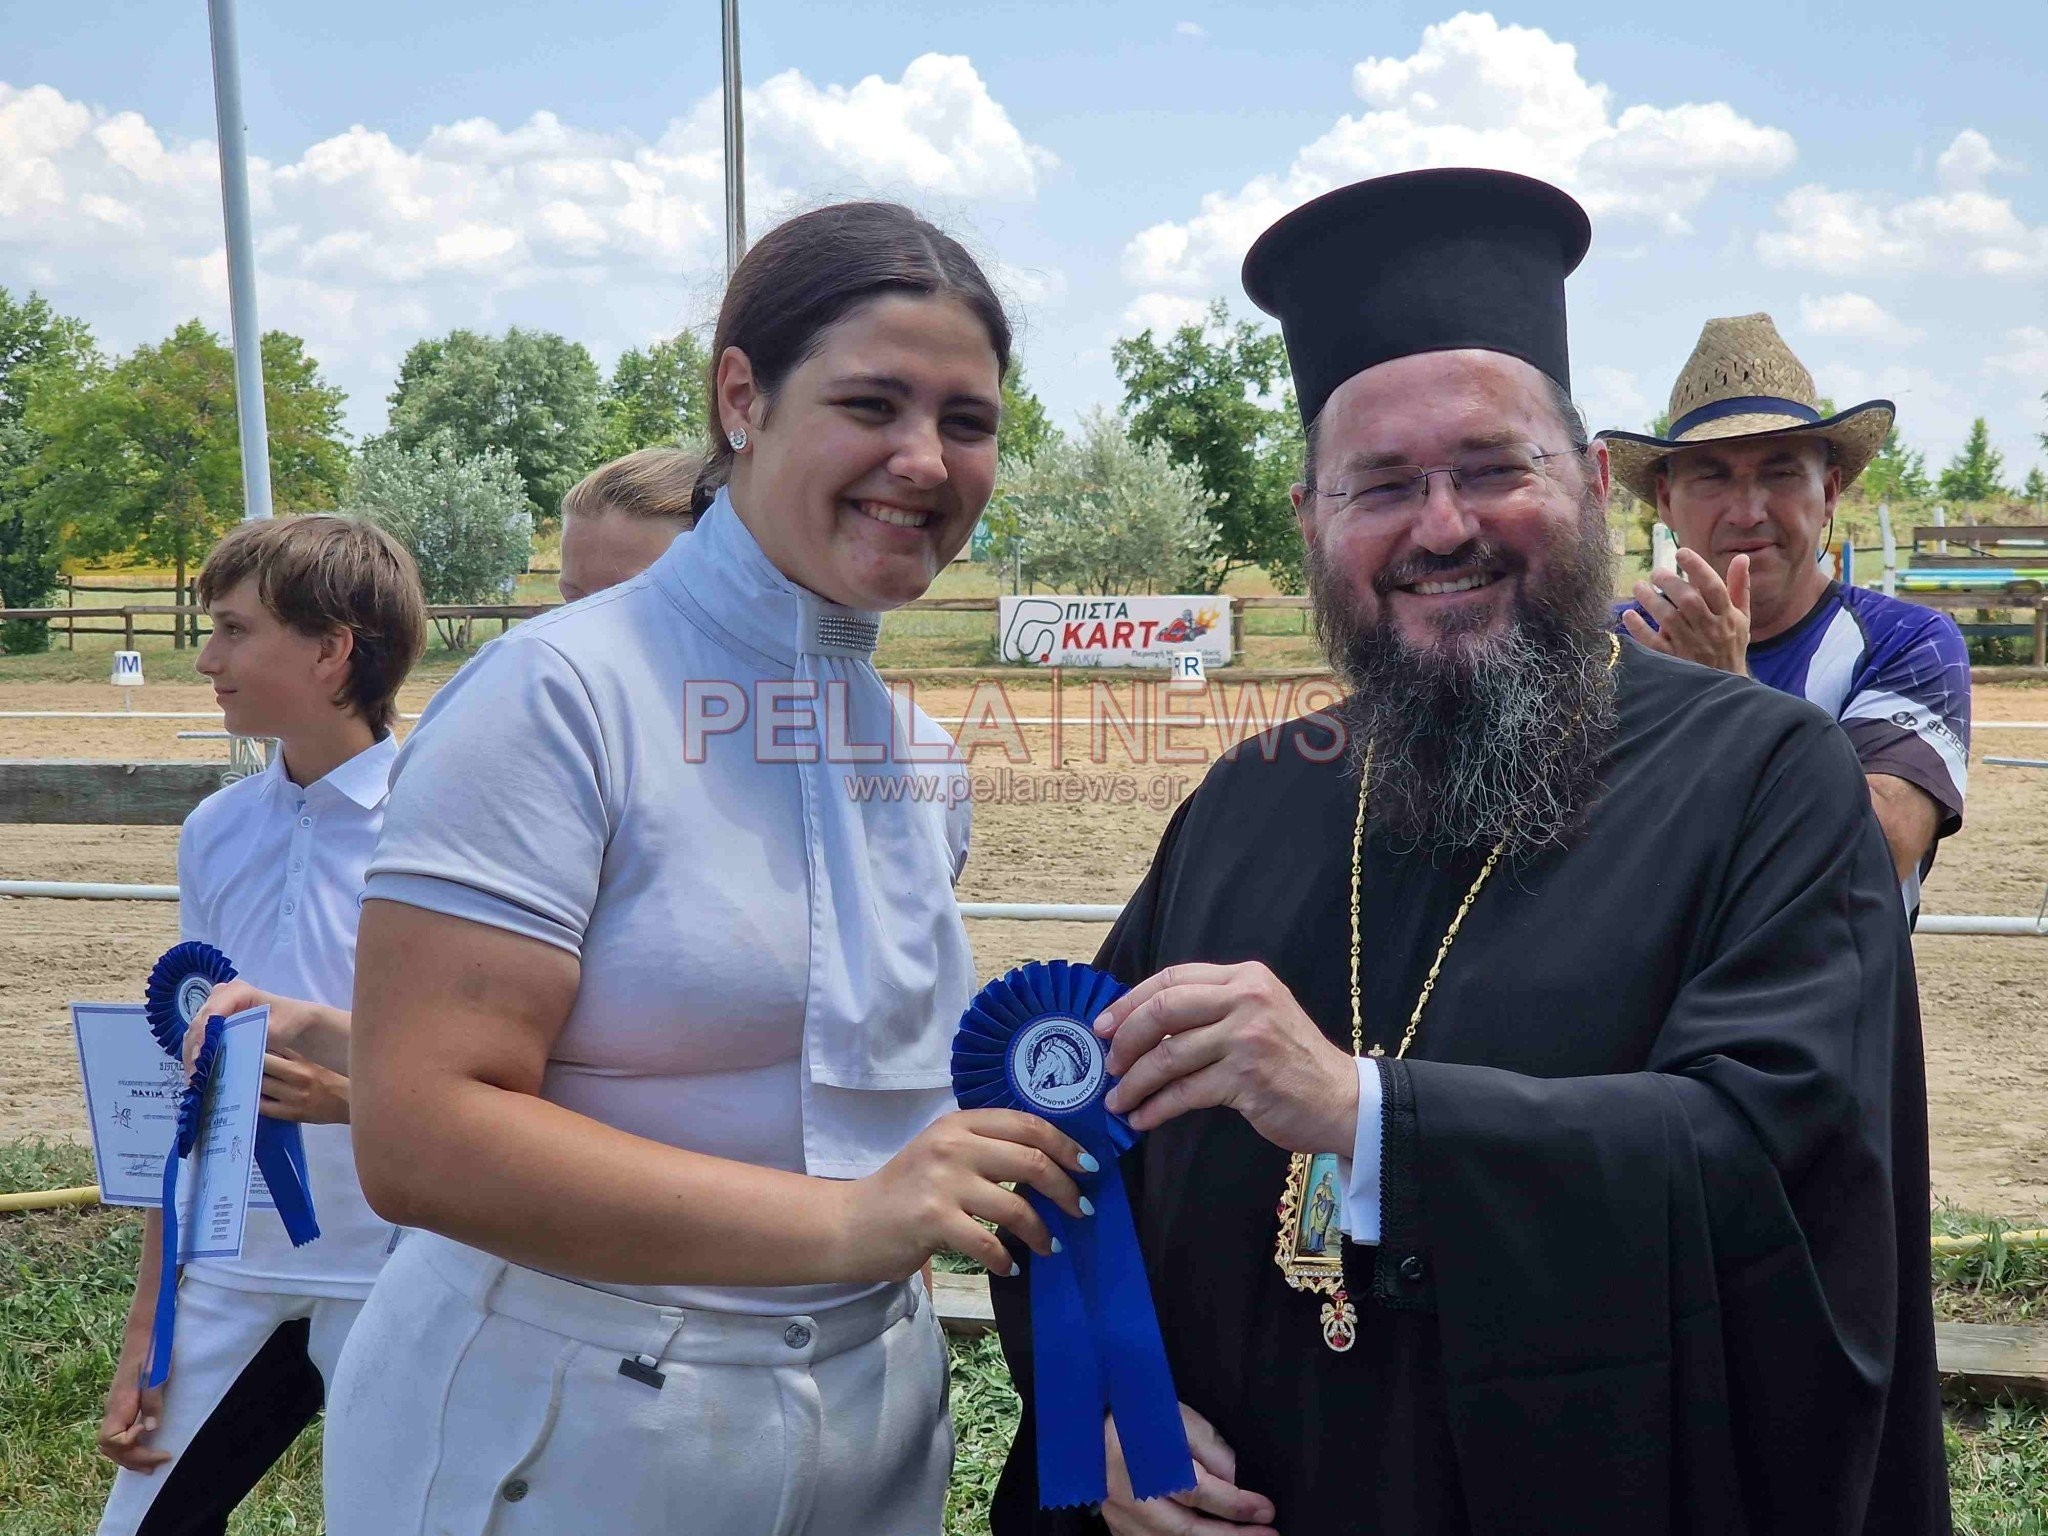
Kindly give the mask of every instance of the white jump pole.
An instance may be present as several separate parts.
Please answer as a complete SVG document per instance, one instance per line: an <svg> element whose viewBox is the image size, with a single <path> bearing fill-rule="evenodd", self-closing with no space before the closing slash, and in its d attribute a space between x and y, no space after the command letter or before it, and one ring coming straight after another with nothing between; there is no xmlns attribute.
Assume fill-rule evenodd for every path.
<svg viewBox="0 0 2048 1536"><path fill-rule="evenodd" d="M1879 513L1883 563L1881 585L1882 592L1888 596L1895 596L1897 585L1897 545L1888 502L1880 504Z"/></svg>

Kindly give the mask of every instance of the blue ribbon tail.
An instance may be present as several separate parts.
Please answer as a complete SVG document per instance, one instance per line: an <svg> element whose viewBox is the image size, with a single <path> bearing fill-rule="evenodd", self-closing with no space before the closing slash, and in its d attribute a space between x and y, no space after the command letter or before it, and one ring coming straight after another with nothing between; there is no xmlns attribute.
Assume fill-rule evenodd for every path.
<svg viewBox="0 0 2048 1536"><path fill-rule="evenodd" d="M1096 1213L1069 1242L1082 1289L1089 1298L1098 1358L1103 1362L1106 1390L1134 1498L1145 1500L1191 1490L1197 1480L1128 1199L1116 1162L1109 1161L1091 1189Z"/></svg>
<svg viewBox="0 0 2048 1536"><path fill-rule="evenodd" d="M298 1124L259 1115L253 1152L287 1235L294 1247L304 1246L320 1236L308 1180L301 1129Z"/></svg>
<svg viewBox="0 0 2048 1536"><path fill-rule="evenodd" d="M1032 1261L1029 1284L1039 1505L1046 1509L1099 1505L1108 1495L1104 1416L1113 1419L1132 1492L1141 1501L1193 1489L1196 1477L1118 1159L1137 1139L1127 1124L1107 1111L1103 1097L1115 1081L1089 1024L1123 989L1114 977L1091 967L1058 961L1022 966L987 984L963 1014L952 1052L955 1096L963 1108L999 1107L1041 1114L1088 1150L1101 1171L1076 1179L1096 1214L1072 1219L1037 1194L1026 1193L1060 1250Z"/></svg>
<svg viewBox="0 0 2048 1536"><path fill-rule="evenodd" d="M1070 1260L1077 1241L1063 1213L1035 1192L1028 1199L1067 1251L1032 1261L1029 1274L1039 1494L1041 1508L1099 1505L1107 1496L1103 1426L1108 1401L1095 1342L1096 1330L1090 1318L1075 1264Z"/></svg>
<svg viewBox="0 0 2048 1536"><path fill-rule="evenodd" d="M176 1193L181 1161L178 1138L175 1130L173 1144L165 1160L161 1199L162 1209L159 1284L152 1328L150 1355L145 1385L150 1388L161 1387L167 1378L171 1360L179 1273L179 1230Z"/></svg>

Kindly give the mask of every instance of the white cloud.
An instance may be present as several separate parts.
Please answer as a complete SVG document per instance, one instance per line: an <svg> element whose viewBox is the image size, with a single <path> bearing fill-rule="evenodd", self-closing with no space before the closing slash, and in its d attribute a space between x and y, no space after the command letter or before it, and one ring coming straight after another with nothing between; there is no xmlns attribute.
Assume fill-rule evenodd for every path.
<svg viewBox="0 0 2048 1536"><path fill-rule="evenodd" d="M1426 28L1417 52L1404 58L1369 58L1353 67L1352 84L1367 110L1342 117L1322 136L1302 148L1284 173L1258 177L1234 192L1211 192L1190 218L1144 229L1129 242L1124 259L1125 276L1141 287L1194 296L1225 291L1242 254L1259 232L1285 211L1333 187L1375 175L1431 166L1474 165L1538 175L1575 193L1600 225L1632 221L1665 235L1687 233L1689 217L1723 180L1774 175L1793 163L1795 143L1783 130L1753 123L1724 102L1618 106L1610 89L1581 76L1575 48L1535 28L1503 26L1488 14L1467 12Z"/></svg>
<svg viewBox="0 0 2048 1536"><path fill-rule="evenodd" d="M1866 339L1880 342L1907 343L1924 339L1925 331L1906 325L1868 296L1851 291L1815 297L1802 295L1800 299L1801 325L1810 333L1823 336Z"/></svg>
<svg viewBox="0 0 2048 1536"><path fill-rule="evenodd" d="M1637 375L1627 370L1609 365L1580 366L1572 371L1575 398L1593 431L1611 427L1634 431L1644 430L1663 406L1645 393Z"/></svg>
<svg viewBox="0 0 2048 1536"><path fill-rule="evenodd" d="M362 124L307 147L291 161L249 161L263 324L302 333L331 376L351 391L356 426L376 426L391 359L419 335L456 326L531 322L545 294L547 322L609 352L673 329L690 300L716 286L723 259L722 138L716 93L697 101L654 141L569 124L545 110L509 128L481 118L440 125L410 146ZM225 318L221 220L214 146L168 142L137 114L88 107L47 86L0 86L0 259L15 285L36 287L94 323L105 342L123 349L198 311L218 326ZM1055 157L1027 141L965 57L929 54L911 60L896 81L870 76L852 85L817 84L790 70L747 92L749 225L758 234L782 211L839 196L882 195L945 206L1033 199ZM1064 280L1040 273L1013 286L1033 300L1055 292Z"/></svg>
<svg viewBox="0 0 2048 1536"><path fill-rule="evenodd" d="M1961 131L1937 160L1937 180L1947 190L1974 190L1980 187L1991 174L2016 172L2023 169L2019 164L1999 156L1983 134L1973 129Z"/></svg>
<svg viewBox="0 0 2048 1536"><path fill-rule="evenodd" d="M2009 330L2006 334L2007 350L1985 357L1985 366L1990 370L2018 375L2030 380L2048 384L2048 330L2038 326L2024 326Z"/></svg>
<svg viewBox="0 0 2048 1536"><path fill-rule="evenodd" d="M1207 301L1186 296L1161 293L1148 293L1141 296L1127 307L1122 317L1123 334L1133 334L1149 329L1162 340L1187 325L1202 324L1207 314Z"/></svg>
<svg viewBox="0 0 2048 1536"><path fill-rule="evenodd" d="M1052 153L1026 142L965 56L926 54L910 61L899 83L869 75L853 87L815 86L795 70L784 71L747 95L749 156L762 139L787 152L792 166L819 155L828 181L839 184L865 180L877 186L905 185L921 193L951 197L1028 199L1036 194L1040 176L1058 165Z"/></svg>
<svg viewBox="0 0 2048 1536"><path fill-rule="evenodd" d="M1176 23L1174 30L1176 35L1198 40L1206 39L1208 35L1206 28L1191 20L1183 20Z"/></svg>
<svg viewBox="0 0 2048 1536"><path fill-rule="evenodd" d="M1056 267L1024 267L984 256L981 262L996 289L1007 305L1035 310L1047 306L1056 305L1065 299L1068 287L1065 273Z"/></svg>
<svg viewBox="0 0 2048 1536"><path fill-rule="evenodd" d="M1938 160L1937 170L1946 191L1910 199L1809 185L1792 190L1778 205L1779 228L1759 234L1755 248L1767 263L1837 274L1940 272L2023 278L2048 272L2048 226L2027 226L2009 199L1987 192L1978 184L1990 171L2016 168L1999 158L1981 135L1965 130Z"/></svg>

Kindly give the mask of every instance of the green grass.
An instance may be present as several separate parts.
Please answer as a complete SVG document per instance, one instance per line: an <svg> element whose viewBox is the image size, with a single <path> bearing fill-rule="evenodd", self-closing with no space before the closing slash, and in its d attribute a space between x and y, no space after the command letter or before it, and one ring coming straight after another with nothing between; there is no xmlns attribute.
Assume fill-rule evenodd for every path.
<svg viewBox="0 0 2048 1536"><path fill-rule="evenodd" d="M96 1525L115 1468L95 1450L95 1435L132 1285L141 1228L139 1212L107 1206L0 1215L0 1532L7 1536L77 1536ZM952 1406L958 1449L947 1514L946 1536L973 1536L986 1530L986 1510L1016 1423L1018 1408L996 1340L952 1340ZM230 1521L230 1536L280 1536L321 1531L318 1425L272 1470ZM28 1140L0 1144L0 1191L67 1187L95 1182L90 1152L76 1145Z"/></svg>
<svg viewBox="0 0 2048 1536"><path fill-rule="evenodd" d="M141 1225L133 1211L88 1207L0 1217L0 1531L9 1536L69 1536L93 1528L113 1471L94 1449L94 1435L129 1293ZM2003 1403L1950 1408L1946 1436L1959 1536L2048 1536L2048 1415L2040 1406ZM952 1342L952 1409L959 1448L946 1517L946 1536L979 1536L1019 1411L997 1343L991 1338ZM1947 1319L2018 1324L2048 1320L2048 1254L1995 1242L1973 1255L1936 1260L1936 1311ZM317 1426L277 1465L229 1524L232 1536L274 1536L320 1531ZM90 1155L80 1147L29 1140L0 1144L0 1190L53 1188L93 1182ZM2011 1225L1944 1208L1934 1218L1937 1233L2001 1232Z"/></svg>

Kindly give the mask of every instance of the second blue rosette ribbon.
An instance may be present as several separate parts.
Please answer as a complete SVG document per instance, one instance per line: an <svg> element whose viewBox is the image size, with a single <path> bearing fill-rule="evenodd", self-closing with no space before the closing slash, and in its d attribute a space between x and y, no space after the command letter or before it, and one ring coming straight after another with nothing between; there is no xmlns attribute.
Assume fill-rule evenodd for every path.
<svg viewBox="0 0 2048 1536"><path fill-rule="evenodd" d="M238 972L225 954L205 942L185 941L165 953L154 965L146 986L145 1011L152 1032L160 1047L174 1059L182 1056L186 1029L193 1023L215 985L234 979ZM287 1236L295 1248L316 1240L320 1234L311 1194L301 1129L297 1123L259 1116L253 1154Z"/></svg>
<svg viewBox="0 0 2048 1536"><path fill-rule="evenodd" d="M1114 1081L1090 1023L1125 989L1114 977L1088 966L1054 961L1024 965L989 983L968 1006L956 1035L952 1066L956 1099L963 1109L1006 1108L1041 1115L1079 1143L1099 1163L1099 1172L1077 1178L1097 1214L1077 1222L1035 1191L1024 1191L1062 1251L1032 1260L1029 1277L1040 1506L1047 1508L1099 1504L1107 1497L1103 1418L1113 1416L1133 1493L1140 1500L1193 1489L1195 1474L1118 1160L1138 1139L1135 1132L1103 1102Z"/></svg>

